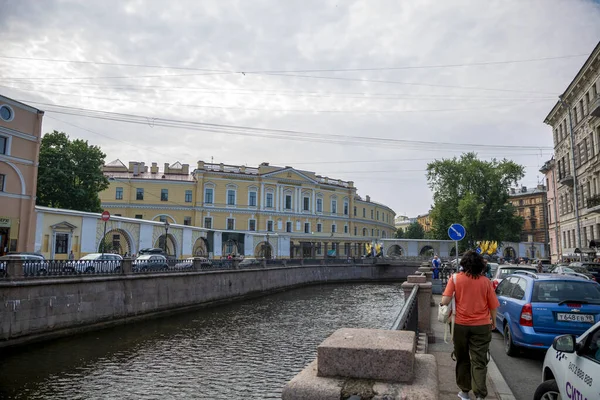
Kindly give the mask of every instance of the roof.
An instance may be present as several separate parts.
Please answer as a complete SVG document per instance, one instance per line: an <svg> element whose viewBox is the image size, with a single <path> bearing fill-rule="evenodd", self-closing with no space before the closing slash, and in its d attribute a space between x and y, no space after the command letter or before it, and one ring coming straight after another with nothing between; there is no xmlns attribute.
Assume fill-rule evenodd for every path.
<svg viewBox="0 0 600 400"><path fill-rule="evenodd" d="M527 188L524 192L520 189L514 193L509 193L509 196L512 197L526 196L536 194L543 194L547 193L547 192L546 188L542 189L540 189L536 187L537 188L530 188L532 189Z"/></svg>
<svg viewBox="0 0 600 400"><path fill-rule="evenodd" d="M546 273L535 273L537 279L527 274L516 274L523 277L529 277L533 279L540 280L564 280L584 282L589 282L595 284L597 283L595 281L587 280L575 275L560 274Z"/></svg>
<svg viewBox="0 0 600 400"><path fill-rule="evenodd" d="M122 167L127 168L127 166L119 159L117 159L105 165L107 167Z"/></svg>
<svg viewBox="0 0 600 400"><path fill-rule="evenodd" d="M174 169L181 169L183 168L182 164L178 161L173 164L169 166L169 168Z"/></svg>
<svg viewBox="0 0 600 400"><path fill-rule="evenodd" d="M561 96L558 96L564 98L568 96L572 90L576 85L577 82L581 77L596 57L600 56L600 41L599 41L576 75L567 87L567 88ZM556 103L544 120L544 123L549 124L551 117L560 107L560 100L556 102Z"/></svg>
<svg viewBox="0 0 600 400"><path fill-rule="evenodd" d="M27 104L13 99L2 95L0 93L0 101L4 102L13 106L28 110L29 111L44 114L44 111Z"/></svg>

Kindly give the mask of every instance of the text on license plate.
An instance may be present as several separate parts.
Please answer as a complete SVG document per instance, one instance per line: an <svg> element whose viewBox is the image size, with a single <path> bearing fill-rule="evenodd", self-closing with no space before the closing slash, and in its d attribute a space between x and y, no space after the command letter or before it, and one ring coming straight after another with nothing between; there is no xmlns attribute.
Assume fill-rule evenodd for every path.
<svg viewBox="0 0 600 400"><path fill-rule="evenodd" d="M590 323L594 324L594 316L590 314L586 314L566 313L557 313L557 320L559 321L578 322Z"/></svg>

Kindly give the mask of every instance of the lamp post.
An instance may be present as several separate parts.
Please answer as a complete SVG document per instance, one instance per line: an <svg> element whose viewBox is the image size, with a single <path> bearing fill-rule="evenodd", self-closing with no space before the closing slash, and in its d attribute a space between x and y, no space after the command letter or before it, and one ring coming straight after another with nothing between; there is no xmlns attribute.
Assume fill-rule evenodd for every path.
<svg viewBox="0 0 600 400"><path fill-rule="evenodd" d="M170 226L168 219L166 220L165 221L165 232L164 249L165 255L168 255L167 250L167 243L169 226Z"/></svg>
<svg viewBox="0 0 600 400"><path fill-rule="evenodd" d="M267 231L266 238L266 248L264 252L264 255L266 259L270 259L270 245L269 238L269 234Z"/></svg>

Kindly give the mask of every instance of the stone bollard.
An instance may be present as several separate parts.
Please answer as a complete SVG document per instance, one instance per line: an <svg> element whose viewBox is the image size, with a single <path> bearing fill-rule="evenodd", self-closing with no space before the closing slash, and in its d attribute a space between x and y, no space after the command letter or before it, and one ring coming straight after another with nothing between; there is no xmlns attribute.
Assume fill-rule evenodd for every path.
<svg viewBox="0 0 600 400"><path fill-rule="evenodd" d="M129 275L133 273L132 264L132 259L129 257L127 257L123 259L122 264L122 274Z"/></svg>
<svg viewBox="0 0 600 400"><path fill-rule="evenodd" d="M22 278L24 275L23 263L21 261L17 260L9 260L7 264L7 274L9 278L13 280Z"/></svg>
<svg viewBox="0 0 600 400"><path fill-rule="evenodd" d="M362 398L397 400L417 399L424 400L438 400L438 387L437 366L434 355L424 354L415 354L416 348L415 333L411 331L399 331L343 328L336 331L317 348L317 358L287 384L282 393L282 400L311 400L348 398L353 395Z"/></svg>
<svg viewBox="0 0 600 400"><path fill-rule="evenodd" d="M403 289L405 296L405 300L409 297L412 290L415 285L420 286L417 294L418 308L418 328L420 332L425 333L429 336L431 336L431 323L430 319L431 313L432 291L432 283L427 281L426 276L416 275L409 275L406 282L402 283L401 288Z"/></svg>
<svg viewBox="0 0 600 400"><path fill-rule="evenodd" d="M200 259L196 258L194 258L193 261L193 269L196 270L201 270L202 268L202 264Z"/></svg>

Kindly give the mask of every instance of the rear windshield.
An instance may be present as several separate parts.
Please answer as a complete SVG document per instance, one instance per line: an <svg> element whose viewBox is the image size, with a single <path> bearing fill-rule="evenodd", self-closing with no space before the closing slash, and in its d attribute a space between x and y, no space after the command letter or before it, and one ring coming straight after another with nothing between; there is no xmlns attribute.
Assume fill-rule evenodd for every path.
<svg viewBox="0 0 600 400"><path fill-rule="evenodd" d="M526 271L530 271L534 273L538 271L536 269L526 268L501 268L498 277L499 279L503 279L508 275L515 273L515 271L523 270Z"/></svg>
<svg viewBox="0 0 600 400"><path fill-rule="evenodd" d="M553 281L539 281L534 283L532 298L531 302L545 302L556 303L564 300L581 301L585 301L591 304L600 304L600 285L590 282L572 280L564 281Z"/></svg>

